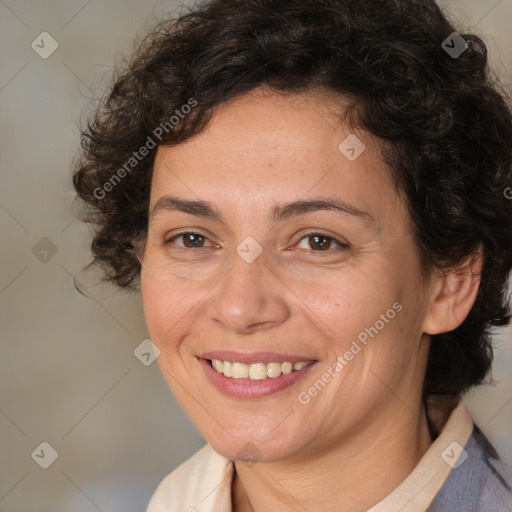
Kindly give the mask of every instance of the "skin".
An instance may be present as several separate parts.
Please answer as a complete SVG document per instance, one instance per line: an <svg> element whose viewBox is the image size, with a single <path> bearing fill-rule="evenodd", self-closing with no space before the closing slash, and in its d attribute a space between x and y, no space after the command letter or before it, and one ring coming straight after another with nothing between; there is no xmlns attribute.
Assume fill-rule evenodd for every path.
<svg viewBox="0 0 512 512"><path fill-rule="evenodd" d="M478 288L478 278L467 270L469 263L446 275L434 274L424 282L408 213L388 176L378 141L364 131L356 131L339 121L344 99L313 93L283 96L262 88L219 106L205 132L178 146L158 149L154 164L150 209L165 195L210 202L222 213L224 223L164 207L151 217L141 279L145 315L151 339L162 350L158 360L164 376L191 421L217 452L237 463L232 488L233 507L236 512L269 510L323 512L342 502L344 512L366 511L387 496L412 470L432 443L422 399L422 388L431 334L456 328L469 312ZM227 397L212 386L195 356L218 349L242 352L267 351L304 355L304 360L318 360L316 368L293 385L268 397L250 400ZM298 394L308 390L347 350L360 333L374 324L397 302L403 307L308 404L299 403ZM338 198L366 213L368 218L324 209L274 222L267 217L275 204L312 199ZM259 242L264 252L253 263L246 263L234 250L249 235ZM355 161L349 161L337 147L349 134L356 134L367 148ZM184 231L199 231L201 248L179 253L186 246L182 236L163 246L162 242ZM249 442L257 448L257 464L245 463L238 454ZM333 238L321 240L322 252L307 233L319 231ZM165 255L173 260L172 272L156 264ZM331 239L348 244L341 248Z"/></svg>

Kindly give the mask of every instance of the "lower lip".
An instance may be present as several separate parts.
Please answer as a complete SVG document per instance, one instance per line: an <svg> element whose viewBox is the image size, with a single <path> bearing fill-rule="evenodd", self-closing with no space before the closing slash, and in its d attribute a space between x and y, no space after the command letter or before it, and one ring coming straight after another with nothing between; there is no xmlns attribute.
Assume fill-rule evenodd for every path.
<svg viewBox="0 0 512 512"><path fill-rule="evenodd" d="M220 391L225 394L232 397L248 399L255 399L265 397L289 387L305 375L315 366L317 362L312 363L300 370L294 371L289 374L282 374L278 377L259 380L229 378L217 372L206 359L198 359L211 383Z"/></svg>

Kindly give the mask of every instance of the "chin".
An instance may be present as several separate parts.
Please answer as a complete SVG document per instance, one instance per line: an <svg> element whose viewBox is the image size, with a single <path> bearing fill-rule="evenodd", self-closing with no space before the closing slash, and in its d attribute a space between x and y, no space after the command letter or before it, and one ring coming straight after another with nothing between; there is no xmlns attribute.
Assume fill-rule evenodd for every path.
<svg viewBox="0 0 512 512"><path fill-rule="evenodd" d="M245 433L235 434L231 437L225 432L221 437L217 437L210 439L206 436L203 436L216 452L231 460L253 464L259 462L274 462L292 457L299 452L303 450L306 443L302 443L296 439L292 444L289 435L273 436L270 440L267 434L259 436L246 431Z"/></svg>

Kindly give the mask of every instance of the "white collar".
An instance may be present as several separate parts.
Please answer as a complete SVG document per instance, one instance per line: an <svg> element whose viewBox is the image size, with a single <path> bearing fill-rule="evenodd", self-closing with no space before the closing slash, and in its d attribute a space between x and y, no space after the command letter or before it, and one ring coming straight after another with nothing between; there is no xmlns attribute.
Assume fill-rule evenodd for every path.
<svg viewBox="0 0 512 512"><path fill-rule="evenodd" d="M408 477L384 499L367 512L418 512L426 510L447 479L455 461L470 437L473 429L473 421L466 406L460 398L448 398L440 396L428 398L427 413L435 434L440 432L431 446ZM155 492L146 511L148 512L232 512L231 489L234 471L231 461L214 451L210 444L206 444L190 458L177 468L162 481Z"/></svg>

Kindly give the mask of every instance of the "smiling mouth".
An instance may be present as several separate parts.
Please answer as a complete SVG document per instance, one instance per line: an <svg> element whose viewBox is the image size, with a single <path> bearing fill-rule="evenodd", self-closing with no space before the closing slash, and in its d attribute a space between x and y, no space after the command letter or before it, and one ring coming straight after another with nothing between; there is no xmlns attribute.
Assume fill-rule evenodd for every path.
<svg viewBox="0 0 512 512"><path fill-rule="evenodd" d="M262 380L276 378L283 374L285 375L299 371L316 361L301 361L293 363L288 361L282 362L276 362L264 363L262 362L247 364L216 359L206 359L212 368L218 373L232 379Z"/></svg>

